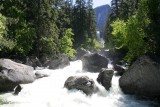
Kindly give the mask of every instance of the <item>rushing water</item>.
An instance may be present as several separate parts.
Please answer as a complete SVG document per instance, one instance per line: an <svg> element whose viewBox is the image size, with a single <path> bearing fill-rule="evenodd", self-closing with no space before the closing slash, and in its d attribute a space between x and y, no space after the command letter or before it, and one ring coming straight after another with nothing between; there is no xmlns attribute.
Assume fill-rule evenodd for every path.
<svg viewBox="0 0 160 107"><path fill-rule="evenodd" d="M113 76L112 81L112 86L110 89L110 91L106 91L101 85L96 82L96 78L98 77L98 73L91 73L83 71L82 70L82 62L80 61L74 61L76 62L71 62L71 65L63 69L54 70L50 70L46 69L43 71L46 72L51 75L50 76L36 80L36 81L30 84L23 85L23 89L22 90L19 94L18 96L15 96L11 93L2 94L1 93L0 98L3 98L4 101L9 102L2 105L0 105L0 107L149 107L151 106L155 103L151 101L139 100L137 99L133 96L124 95L121 91L118 84L119 77ZM72 90L70 91L65 88L64 87L65 80L70 76L75 76L80 75L78 76L84 75L89 77L93 79L98 87L100 88L99 92L94 94L91 96L87 96L81 91L76 90ZM111 67L111 65L108 66Z"/></svg>

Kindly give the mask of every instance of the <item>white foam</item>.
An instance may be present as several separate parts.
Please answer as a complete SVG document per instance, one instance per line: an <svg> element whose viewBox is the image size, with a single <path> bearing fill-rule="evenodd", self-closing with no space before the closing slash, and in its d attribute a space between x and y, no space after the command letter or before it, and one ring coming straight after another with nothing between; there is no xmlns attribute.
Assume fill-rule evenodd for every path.
<svg viewBox="0 0 160 107"><path fill-rule="evenodd" d="M3 105L0 105L2 107L145 107L147 106L147 102L142 101L138 101L129 96L124 95L121 91L118 85L118 83L119 77L113 77L112 82L112 87L111 87L109 92L105 90L105 88L96 82L97 76L98 78L98 73L91 73L83 71L82 70L82 62L80 61L74 61L76 62L71 62L71 65L63 69L53 70L44 69L43 72L48 72L52 76L39 79L34 82L30 84L23 85L23 88L19 95L17 96L12 95L12 93L8 93L0 95L4 100L11 102L11 103ZM82 92L77 90L73 90L69 91L65 88L63 87L66 79L70 76L74 76L76 75L83 76L85 75L94 80L100 91L96 93L91 96L87 96Z"/></svg>

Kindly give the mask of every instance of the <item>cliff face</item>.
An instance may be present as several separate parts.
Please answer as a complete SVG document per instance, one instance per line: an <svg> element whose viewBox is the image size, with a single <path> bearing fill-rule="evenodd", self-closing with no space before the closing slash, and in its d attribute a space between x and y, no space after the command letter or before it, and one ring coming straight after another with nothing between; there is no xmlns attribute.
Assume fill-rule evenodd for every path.
<svg viewBox="0 0 160 107"><path fill-rule="evenodd" d="M96 18L97 28L101 33L101 35L104 30L105 25L108 19L108 17L111 12L111 7L107 4L108 5L103 5L95 8L95 12Z"/></svg>

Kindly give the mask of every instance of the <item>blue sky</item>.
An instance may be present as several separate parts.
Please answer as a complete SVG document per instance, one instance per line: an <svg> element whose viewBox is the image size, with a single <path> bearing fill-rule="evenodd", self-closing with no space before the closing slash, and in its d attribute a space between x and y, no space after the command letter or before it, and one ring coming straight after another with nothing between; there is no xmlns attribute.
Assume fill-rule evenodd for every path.
<svg viewBox="0 0 160 107"><path fill-rule="evenodd" d="M111 0L93 0L94 5L93 6L94 8L98 6L104 5L105 4L109 4L110 6Z"/></svg>

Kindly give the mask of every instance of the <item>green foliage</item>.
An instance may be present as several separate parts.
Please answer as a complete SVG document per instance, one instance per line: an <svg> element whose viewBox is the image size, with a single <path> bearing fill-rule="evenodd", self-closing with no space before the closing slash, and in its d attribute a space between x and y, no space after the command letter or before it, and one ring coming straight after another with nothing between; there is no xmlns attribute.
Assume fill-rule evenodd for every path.
<svg viewBox="0 0 160 107"><path fill-rule="evenodd" d="M31 27L33 27L32 31L33 30L35 30L35 32L32 41L32 54L36 55L38 57L42 57L43 55L51 57L56 57L59 51L58 47L59 43L58 36L59 38L58 30L59 32L59 29L56 24L58 15L58 6L56 5L59 5L57 0L52 1L44 0L35 0L31 2L28 0L27 1L28 10L26 12L28 18L27 20L30 25L31 23Z"/></svg>
<svg viewBox="0 0 160 107"><path fill-rule="evenodd" d="M14 49L16 50L14 51L18 51L16 52L22 54L27 55L32 49L32 47L35 34L35 29L30 27L27 23L23 22L21 23L21 27L16 29L15 32L15 36L16 34L15 39L17 44L16 45Z"/></svg>
<svg viewBox="0 0 160 107"><path fill-rule="evenodd" d="M1 11L3 12L1 13L7 17L7 26L8 28L6 37L10 39L16 43L14 47L11 51L16 54L21 54L26 55L32 50L33 40L35 36L35 30L32 26L31 28L31 24L27 22L26 17L27 17L26 12L26 1L24 0L16 0L18 1L10 0L2 0L3 7Z"/></svg>
<svg viewBox="0 0 160 107"><path fill-rule="evenodd" d="M128 51L126 58L127 61L130 62L134 60L134 59L138 57L142 54L146 52L147 49L146 44L143 39L146 37L144 29L148 26L149 22L149 19L147 18L145 18L145 14L140 17L138 13L134 16L130 17L127 21L128 22L122 21L124 20L119 20L119 19L114 22L113 22L111 26L113 27L112 35L113 35L115 39L114 40L115 46L118 48L122 48L127 47Z"/></svg>
<svg viewBox="0 0 160 107"><path fill-rule="evenodd" d="M65 32L65 34L61 40L61 47L60 48L61 52L67 54L69 58L73 58L75 53L77 52L73 49L73 35L75 34L72 33L72 29L67 29Z"/></svg>
<svg viewBox="0 0 160 107"><path fill-rule="evenodd" d="M94 17L93 0L76 0L74 6L72 0L31 0L33 1L27 0L1 0L0 9L1 14L0 15L0 49L6 52L4 53L0 53L0 55L7 53L7 55L15 54L18 55L34 55L40 58L44 55L50 57L56 57L59 53L59 51L66 53L69 57L73 57L76 51L73 49L73 45L79 47L82 45L85 46L86 38L90 38L92 42L89 42L90 47L99 48L99 45L95 38L96 34L95 17ZM67 28L73 28L74 36L72 30ZM73 37L74 39L74 45L73 42ZM6 17L2 17L2 15L5 16ZM5 49L9 48L10 50Z"/></svg>
<svg viewBox="0 0 160 107"><path fill-rule="evenodd" d="M158 0L142 0L132 1L128 0L130 1L121 1L120 12L120 16L111 24L112 30L109 31L112 36L110 36L110 43L112 47L113 43L115 47L120 49L125 48L128 50L127 54L125 58L128 62L131 62L137 58L141 55L147 52L151 52L151 53L160 55L159 48L160 50L160 42L159 44L160 38L160 30L159 32L160 26L160 12L159 14L160 8L160 1ZM125 8L122 7L126 6L125 7Z"/></svg>
<svg viewBox="0 0 160 107"><path fill-rule="evenodd" d="M126 33L127 31L126 39L126 43L129 51L128 52L126 58L128 62L130 62L134 60L147 51L147 47L145 46L147 46L144 40L145 36L146 38L145 32L144 30L147 25L148 27L149 22L147 18L143 19L140 19L140 20L135 16L136 17L132 16L134 17L129 18L127 25ZM144 23L141 22L145 21L144 22ZM144 21L141 21L142 20Z"/></svg>
<svg viewBox="0 0 160 107"><path fill-rule="evenodd" d="M0 16L0 38L2 38L6 30L5 25L6 18L4 16L3 17L1 13Z"/></svg>
<svg viewBox="0 0 160 107"><path fill-rule="evenodd" d="M73 11L73 23L72 21L73 27L72 27L74 34L74 44L76 48L81 46L85 48L86 48L86 43L87 38L89 38L93 40L96 36L96 26L94 10L92 6L93 6L93 0L76 0L75 5ZM93 47L93 44L91 41L92 45Z"/></svg>
<svg viewBox="0 0 160 107"><path fill-rule="evenodd" d="M5 26L6 22L6 18L1 14L0 15L0 50L5 49L3 48L12 49L13 48L15 44L14 43L14 42L10 40L5 37L7 29L6 24Z"/></svg>
<svg viewBox="0 0 160 107"><path fill-rule="evenodd" d="M144 0L144 3L147 9L145 9L149 12L148 13L147 15L150 20L150 24L149 25L146 29L147 36L146 39L147 44L149 48L149 51L153 53L154 54L160 55L160 41L159 43L160 39L160 0Z"/></svg>
<svg viewBox="0 0 160 107"><path fill-rule="evenodd" d="M86 44L85 48L88 49L98 49L102 48L101 43L100 45L100 41L99 43L98 40L96 38L92 39L91 38L87 38L86 40Z"/></svg>
<svg viewBox="0 0 160 107"><path fill-rule="evenodd" d="M110 25L113 27L112 35L113 35L115 39L114 38L114 43L117 48L121 48L125 46L123 45L127 45L125 44L126 34L126 23L122 20L117 19L119 20L117 20Z"/></svg>
<svg viewBox="0 0 160 107"><path fill-rule="evenodd" d="M56 57L57 53L56 53L58 48L58 44L56 44L55 39L51 36L47 36L49 37L42 37L40 41L41 45L40 47L39 47L41 51L41 55L44 56L42 55L47 56L45 55L52 57ZM58 39L57 43L59 41Z"/></svg>

